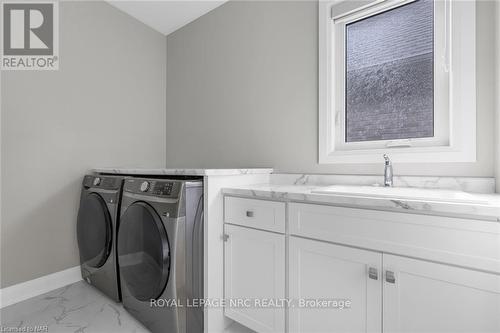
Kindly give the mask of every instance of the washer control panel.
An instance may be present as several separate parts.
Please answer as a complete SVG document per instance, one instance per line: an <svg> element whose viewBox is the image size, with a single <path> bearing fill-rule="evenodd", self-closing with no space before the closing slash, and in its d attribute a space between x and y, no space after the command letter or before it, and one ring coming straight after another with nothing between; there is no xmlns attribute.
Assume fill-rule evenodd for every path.
<svg viewBox="0 0 500 333"><path fill-rule="evenodd" d="M174 184L173 182L165 182L157 181L153 189L152 193L156 195L171 195Z"/></svg>
<svg viewBox="0 0 500 333"><path fill-rule="evenodd" d="M118 190L121 188L123 177L109 176L102 176L86 175L83 180L83 186L86 188L100 188L110 190Z"/></svg>
<svg viewBox="0 0 500 333"><path fill-rule="evenodd" d="M145 195L157 196L164 197L177 197L180 189L182 185L182 182L173 180L151 179L136 179L132 178L130 179L126 179L124 187L124 191L134 193Z"/></svg>

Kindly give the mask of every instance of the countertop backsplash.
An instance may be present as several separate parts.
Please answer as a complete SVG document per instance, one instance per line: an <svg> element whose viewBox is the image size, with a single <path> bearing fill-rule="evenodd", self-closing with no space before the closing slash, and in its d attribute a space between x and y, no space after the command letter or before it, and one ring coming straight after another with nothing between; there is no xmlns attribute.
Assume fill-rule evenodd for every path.
<svg viewBox="0 0 500 333"><path fill-rule="evenodd" d="M419 176L400 176L394 175L394 187L410 187L434 189L445 189L477 193L488 194L495 193L495 179L492 177L461 177ZM325 174L293 174L276 172L271 174L270 185L300 185L317 186L340 185L365 185L369 186L377 184L383 187L383 175L347 175Z"/></svg>

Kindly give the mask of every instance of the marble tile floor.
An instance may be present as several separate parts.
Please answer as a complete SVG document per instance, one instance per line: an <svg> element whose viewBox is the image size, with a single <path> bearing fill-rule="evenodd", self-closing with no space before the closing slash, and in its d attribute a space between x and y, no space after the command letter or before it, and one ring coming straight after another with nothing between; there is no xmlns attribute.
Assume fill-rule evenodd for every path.
<svg viewBox="0 0 500 333"><path fill-rule="evenodd" d="M60 332L91 333L112 333L116 332L133 333L143 333L149 332L145 327L126 312L122 305L111 300L94 288L81 281L70 285L30 299L11 305L0 310L0 332L32 332L33 327L38 327L39 332L47 332L51 333Z"/></svg>

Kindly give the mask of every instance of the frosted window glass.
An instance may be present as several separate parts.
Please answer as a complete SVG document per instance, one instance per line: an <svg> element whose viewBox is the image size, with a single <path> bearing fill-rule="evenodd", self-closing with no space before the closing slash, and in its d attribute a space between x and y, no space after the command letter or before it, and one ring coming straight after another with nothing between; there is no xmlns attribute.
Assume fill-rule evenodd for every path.
<svg viewBox="0 0 500 333"><path fill-rule="evenodd" d="M433 70L433 0L419 0L405 5L346 25L346 116L346 142L352 142L430 137L434 136L434 89Z"/></svg>

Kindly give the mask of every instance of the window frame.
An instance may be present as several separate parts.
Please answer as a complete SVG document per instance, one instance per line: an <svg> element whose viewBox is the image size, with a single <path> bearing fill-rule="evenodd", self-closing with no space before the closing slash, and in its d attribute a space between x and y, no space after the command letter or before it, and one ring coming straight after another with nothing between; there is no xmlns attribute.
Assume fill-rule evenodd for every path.
<svg viewBox="0 0 500 333"><path fill-rule="evenodd" d="M363 6L334 15L332 7L346 1L319 1L319 164L344 163L379 163L381 154L388 153L395 162L474 162L476 158L476 128L475 25L475 0L465 1L435 0L434 31L434 138L428 138L350 142L345 142L345 25L349 23L411 3L416 0L365 0Z"/></svg>

